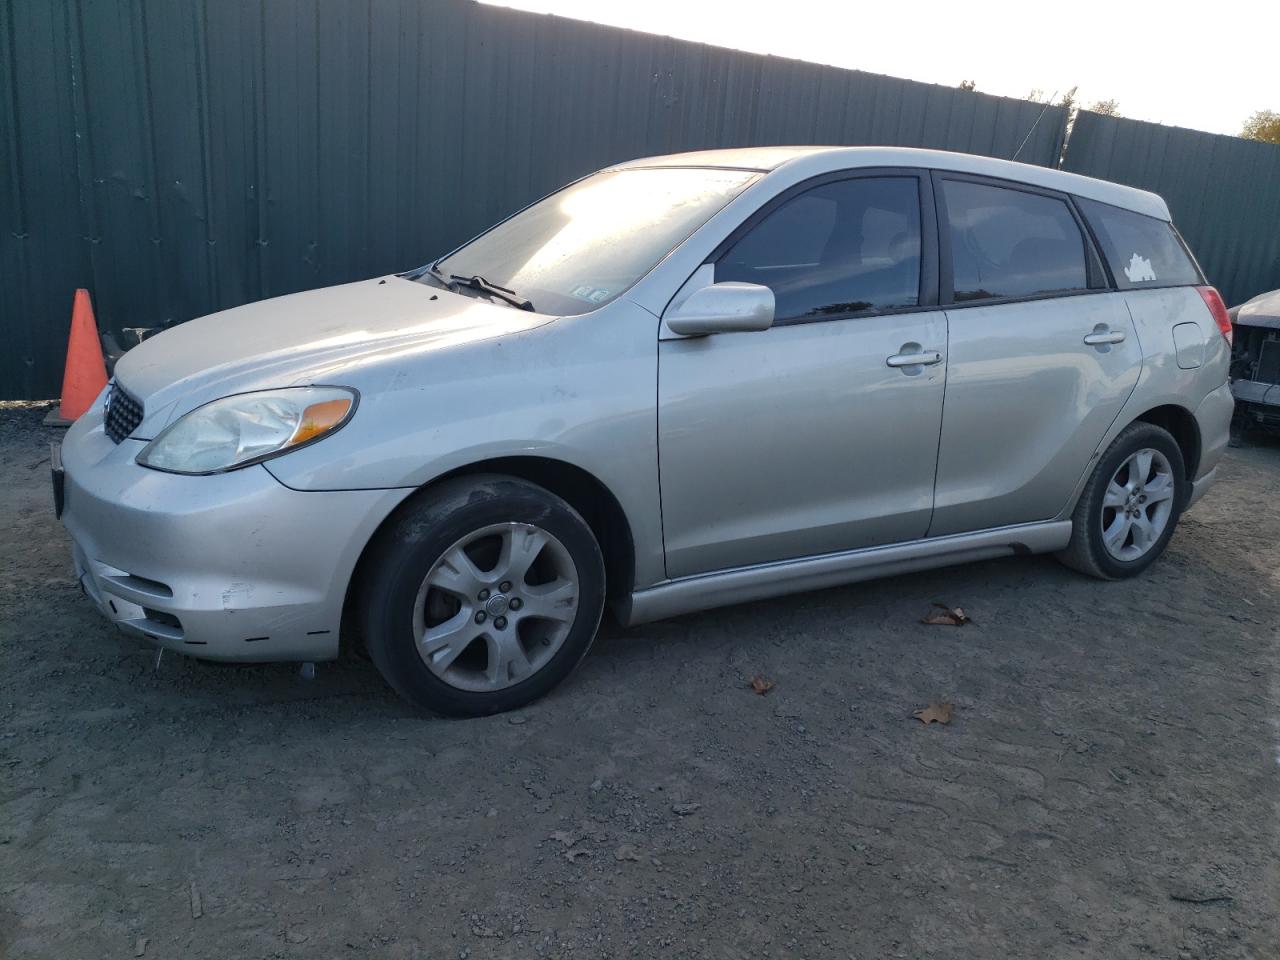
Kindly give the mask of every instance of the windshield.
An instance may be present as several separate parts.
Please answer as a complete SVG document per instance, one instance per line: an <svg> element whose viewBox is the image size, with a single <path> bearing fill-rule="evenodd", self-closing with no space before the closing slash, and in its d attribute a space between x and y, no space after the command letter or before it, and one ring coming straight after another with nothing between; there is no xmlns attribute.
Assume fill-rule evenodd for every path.
<svg viewBox="0 0 1280 960"><path fill-rule="evenodd" d="M479 277L531 301L539 312L563 315L583 314L613 300L637 281L756 177L755 172L706 168L642 168L598 173L573 184L502 222L437 264L442 277Z"/></svg>

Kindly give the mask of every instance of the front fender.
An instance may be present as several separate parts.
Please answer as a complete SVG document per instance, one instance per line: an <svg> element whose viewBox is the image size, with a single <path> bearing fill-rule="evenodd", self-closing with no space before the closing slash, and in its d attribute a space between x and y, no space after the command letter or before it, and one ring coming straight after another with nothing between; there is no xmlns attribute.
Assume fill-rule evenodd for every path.
<svg viewBox="0 0 1280 960"><path fill-rule="evenodd" d="M270 461L269 470L285 485L300 490L418 488L450 472L484 461L509 457L537 457L567 463L593 475L614 494L636 535L637 579L647 575L641 568L647 557L657 558L660 576L661 542L656 423L657 318L633 303L619 300L589 315L561 319L531 330L419 358L390 369L368 370L368 380L348 379L361 393L361 406L347 427L313 445Z"/></svg>

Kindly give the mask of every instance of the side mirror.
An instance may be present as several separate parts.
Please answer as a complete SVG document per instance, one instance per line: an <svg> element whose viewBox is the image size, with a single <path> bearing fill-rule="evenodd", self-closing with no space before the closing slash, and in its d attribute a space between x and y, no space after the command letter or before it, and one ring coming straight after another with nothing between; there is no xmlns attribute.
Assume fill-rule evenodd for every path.
<svg viewBox="0 0 1280 960"><path fill-rule="evenodd" d="M722 282L703 287L692 294L664 318L668 328L679 335L696 336L720 333L762 331L768 329L773 323L775 311L775 298L772 289L761 285L742 282Z"/></svg>

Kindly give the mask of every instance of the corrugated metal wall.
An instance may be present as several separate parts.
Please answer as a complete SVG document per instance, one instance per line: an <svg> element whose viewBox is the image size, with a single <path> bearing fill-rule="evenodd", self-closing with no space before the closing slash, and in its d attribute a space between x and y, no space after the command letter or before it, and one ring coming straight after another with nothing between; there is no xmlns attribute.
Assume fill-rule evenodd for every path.
<svg viewBox="0 0 1280 960"><path fill-rule="evenodd" d="M1212 283L1218 286L1229 304L1240 303L1263 291L1280 288L1280 146L1080 111L1075 122L1063 166L1067 170L1136 186L1159 193L1166 199L1175 222Z"/></svg>
<svg viewBox="0 0 1280 960"><path fill-rule="evenodd" d="M1066 119L1061 110L1024 102L449 0L0 0L0 160L5 172L0 211L0 398L41 398L58 394L73 290L89 287L103 329L156 326L259 298L411 267L465 239L507 212L585 172L630 157L698 148L755 144L816 143L918 145L1010 157L1034 126L1019 159L1051 166L1060 154Z"/></svg>
<svg viewBox="0 0 1280 960"><path fill-rule="evenodd" d="M1066 112L1030 103L451 0L0 0L0 399L54 397L59 388L73 289L83 285L92 291L101 327L113 331L175 322L262 297L408 268L447 249L516 207L585 172L629 157L705 147L789 143L876 143L925 146L1010 157L1031 130L1019 159L1052 166L1061 153ZM1209 276L1232 304L1280 284L1280 147L1080 112L1064 168L1161 192Z"/></svg>

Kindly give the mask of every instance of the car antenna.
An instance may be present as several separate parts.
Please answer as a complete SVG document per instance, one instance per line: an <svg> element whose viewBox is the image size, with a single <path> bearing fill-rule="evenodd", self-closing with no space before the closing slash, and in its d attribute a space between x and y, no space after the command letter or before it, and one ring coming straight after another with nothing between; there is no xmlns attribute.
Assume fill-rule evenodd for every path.
<svg viewBox="0 0 1280 960"><path fill-rule="evenodd" d="M1026 145L1037 126L1049 108L1053 104L1056 99L1058 91L1056 89L1053 94L1045 103L1040 113L1035 120L1012 157L1010 161L1016 161L1022 150Z"/></svg>

